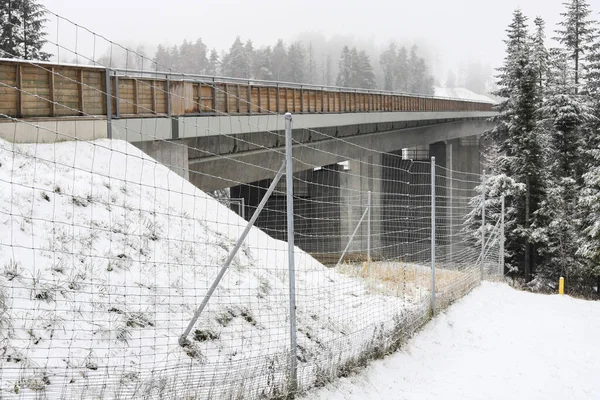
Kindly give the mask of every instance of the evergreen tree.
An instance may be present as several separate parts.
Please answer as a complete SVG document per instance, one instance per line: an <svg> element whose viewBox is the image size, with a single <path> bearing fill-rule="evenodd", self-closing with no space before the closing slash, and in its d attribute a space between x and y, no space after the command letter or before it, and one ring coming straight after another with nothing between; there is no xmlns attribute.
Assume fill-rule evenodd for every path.
<svg viewBox="0 0 600 400"><path fill-rule="evenodd" d="M513 13L513 20L508 29L506 43L507 51L503 66L499 70L499 91L495 94L504 99L498 106L498 114L494 119L496 126L485 135L496 144L495 148L500 153L494 174L504 174L512 178L518 183L526 185L524 196L514 196L507 205L519 211L515 214L514 229L506 232L507 239L506 248L515 256L508 261L512 267L524 272L527 280L531 279L534 267L535 239L532 234L532 226L538 226L535 215L544 191L542 171L542 146L537 125L537 117L536 112L540 104L541 95L537 84L538 77L532 61L530 39L526 23L527 19L519 9Z"/></svg>
<svg viewBox="0 0 600 400"><path fill-rule="evenodd" d="M567 3L564 3L567 9L565 13L561 13L563 20L558 24L563 28L556 31L557 35L556 40L565 47L574 66L574 72L575 92L578 92L581 74L581 70L585 68L585 58L588 52L591 48L597 35L596 22L590 19L591 10L586 0L571 0Z"/></svg>
<svg viewBox="0 0 600 400"><path fill-rule="evenodd" d="M170 55L168 50L162 45L158 45L155 55L154 60L155 64L156 62L155 68L157 71L160 70L164 70L170 68Z"/></svg>
<svg viewBox="0 0 600 400"><path fill-rule="evenodd" d="M408 60L408 55L407 51L405 47L401 47L398 52L396 60L395 75L395 82L396 82L394 90L397 90L405 92L409 91L409 86L410 74Z"/></svg>
<svg viewBox="0 0 600 400"><path fill-rule="evenodd" d="M390 43L388 49L383 52L380 57L380 65L383 71L384 85L384 90L390 91L394 90L395 73L397 58L397 52L395 43Z"/></svg>
<svg viewBox="0 0 600 400"><path fill-rule="evenodd" d="M254 52L254 56L252 65L253 67L253 72L252 77L256 79L263 80L273 80L274 78L272 70L272 56L273 58L271 47L267 45L267 47L259 49Z"/></svg>
<svg viewBox="0 0 600 400"><path fill-rule="evenodd" d="M357 55L356 87L367 89L372 89L376 87L375 77L372 66L371 66L369 57L363 49Z"/></svg>
<svg viewBox="0 0 600 400"><path fill-rule="evenodd" d="M350 49L346 46L344 46L341 53L339 64L339 69L338 76L336 81L336 85L342 87L348 87L351 85L352 73L352 61Z"/></svg>
<svg viewBox="0 0 600 400"><path fill-rule="evenodd" d="M287 51L283 41L280 38L273 49L272 62L272 70L275 81L279 81L284 80L284 75L285 77L287 67L286 63L287 55Z"/></svg>
<svg viewBox="0 0 600 400"><path fill-rule="evenodd" d="M286 80L291 82L300 83L305 82L306 60L304 48L300 42L294 42L289 48L288 53L287 68Z"/></svg>
<svg viewBox="0 0 600 400"><path fill-rule="evenodd" d="M49 60L50 54L43 52L42 48L46 42L45 38L46 34L43 29L46 21L44 8L34 0L0 0L0 56L7 58L20 58L32 60Z"/></svg>
<svg viewBox="0 0 600 400"><path fill-rule="evenodd" d="M546 77L548 70L548 52L545 45L545 22L541 17L537 17L534 21L535 27L535 31L532 40L533 53L532 55L534 64L537 71L539 89L540 91L544 90Z"/></svg>
<svg viewBox="0 0 600 400"><path fill-rule="evenodd" d="M247 51L239 36L237 36L229 51L223 58L222 63L222 71L225 76L239 78L248 78L249 65Z"/></svg>
<svg viewBox="0 0 600 400"><path fill-rule="evenodd" d="M220 74L220 59L216 49L213 48L210 53L210 54L206 70L206 74L212 76L216 76Z"/></svg>

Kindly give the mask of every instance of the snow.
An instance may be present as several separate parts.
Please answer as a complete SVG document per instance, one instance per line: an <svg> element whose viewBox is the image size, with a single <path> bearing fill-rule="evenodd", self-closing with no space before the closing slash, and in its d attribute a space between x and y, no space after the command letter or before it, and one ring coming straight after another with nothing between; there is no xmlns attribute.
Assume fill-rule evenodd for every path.
<svg viewBox="0 0 600 400"><path fill-rule="evenodd" d="M471 91L465 88L455 88L435 87L434 90L435 96L440 97L457 99L477 101L491 103L496 103L493 99L487 96L478 94Z"/></svg>
<svg viewBox="0 0 600 400"><path fill-rule="evenodd" d="M600 303L576 299L566 296L534 294L515 290L504 284L485 282L428 324L398 352L382 360L376 361L364 371L308 394L304 400L329 399L333 400L368 399L508 399L597 399L600 392Z"/></svg>
<svg viewBox="0 0 600 400"><path fill-rule="evenodd" d="M287 245L254 227L195 327L189 347L180 347L178 340L247 222L221 204L126 142L105 140L37 145L16 145L0 140L0 398L82 398L160 397L167 392L171 397L234 398L241 394L271 396L283 393L287 383L289 332ZM407 335L427 318L428 300L426 290L403 289L392 295L373 289L362 280L325 267L303 251L296 249L297 312L300 388L313 386L318 375L370 352L373 346L385 349L400 326Z"/></svg>

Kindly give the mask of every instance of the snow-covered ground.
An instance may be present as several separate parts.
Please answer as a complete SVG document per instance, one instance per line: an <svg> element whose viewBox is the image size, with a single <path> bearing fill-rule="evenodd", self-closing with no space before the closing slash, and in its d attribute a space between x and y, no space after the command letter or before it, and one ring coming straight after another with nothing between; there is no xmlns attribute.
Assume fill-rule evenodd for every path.
<svg viewBox="0 0 600 400"><path fill-rule="evenodd" d="M534 294L515 290L504 284L484 283L432 321L398 352L380 361L376 361L361 373L345 378L306 396L307 400L329 399L333 400L368 399L461 399L564 399L579 400L600 398L600 303L575 299L566 296Z"/></svg>
<svg viewBox="0 0 600 400"><path fill-rule="evenodd" d="M191 334L189 347L181 347L177 341L247 222L215 200L129 144L121 141L100 140L39 145L15 145L0 140L0 398L163 398L236 398L241 394L252 397L281 395L286 389L288 371L289 325L287 245L254 228ZM405 284L391 294L365 283L364 279L330 270L297 248L296 264L299 388L307 388L350 365L389 348L428 318L427 288L413 289ZM459 275L467 291L477 278L467 273Z"/></svg>

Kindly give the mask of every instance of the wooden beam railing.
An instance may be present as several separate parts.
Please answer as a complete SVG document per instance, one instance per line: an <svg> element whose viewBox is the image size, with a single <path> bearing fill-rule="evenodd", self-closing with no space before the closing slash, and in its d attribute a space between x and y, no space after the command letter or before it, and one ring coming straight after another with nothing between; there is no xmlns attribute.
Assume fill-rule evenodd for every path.
<svg viewBox="0 0 600 400"><path fill-rule="evenodd" d="M161 116L210 115L234 114L249 115L291 112L296 114L303 113L411 112L489 112L494 107L492 103L462 100L371 90L354 89L276 82L258 81L142 71L110 70L108 75L111 80L112 118ZM73 116L106 116L106 88L105 83L106 69L101 67L68 65L20 60L0 59L0 115L19 118Z"/></svg>

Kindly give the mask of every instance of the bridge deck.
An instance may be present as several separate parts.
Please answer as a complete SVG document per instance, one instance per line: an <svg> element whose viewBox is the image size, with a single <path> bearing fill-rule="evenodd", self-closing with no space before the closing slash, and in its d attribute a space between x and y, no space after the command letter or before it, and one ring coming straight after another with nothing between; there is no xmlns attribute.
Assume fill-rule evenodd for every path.
<svg viewBox="0 0 600 400"><path fill-rule="evenodd" d="M220 115L227 114L247 115L291 112L307 114L370 112L433 112L492 111L492 104L488 103L370 90L325 87L285 83L210 77L155 72L115 70L101 67L57 64L19 60L0 59L0 117L19 118L97 116L107 116L107 110L111 118L126 118L168 116Z"/></svg>

